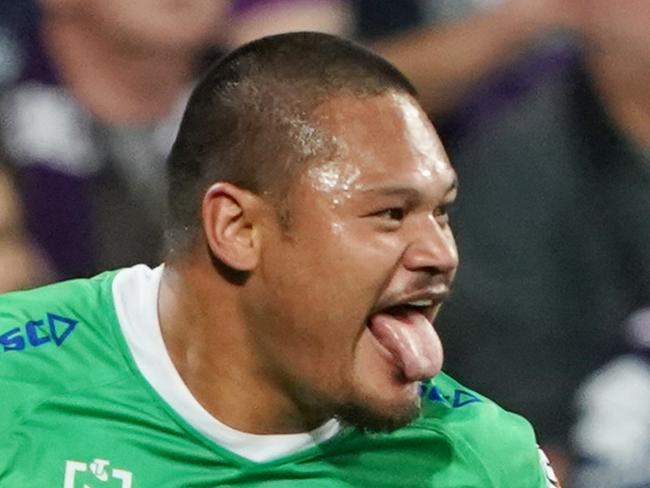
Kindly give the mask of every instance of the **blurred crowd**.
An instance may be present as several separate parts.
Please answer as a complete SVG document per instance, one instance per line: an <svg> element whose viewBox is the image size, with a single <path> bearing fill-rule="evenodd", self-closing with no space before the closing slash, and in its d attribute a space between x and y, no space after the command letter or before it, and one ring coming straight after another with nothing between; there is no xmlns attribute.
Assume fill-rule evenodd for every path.
<svg viewBox="0 0 650 488"><path fill-rule="evenodd" d="M234 46L263 35L292 30L320 30L356 39L393 61L416 85L422 101L441 134L460 179L461 197L452 215L462 260L455 291L437 326L446 346L446 370L463 382L530 419L566 487L642 488L650 483L650 361L650 45L650 3L646 0L301 0L138 0L0 0L0 293L141 262L154 265L160 260L165 192L164 164L190 88L206 65Z"/></svg>

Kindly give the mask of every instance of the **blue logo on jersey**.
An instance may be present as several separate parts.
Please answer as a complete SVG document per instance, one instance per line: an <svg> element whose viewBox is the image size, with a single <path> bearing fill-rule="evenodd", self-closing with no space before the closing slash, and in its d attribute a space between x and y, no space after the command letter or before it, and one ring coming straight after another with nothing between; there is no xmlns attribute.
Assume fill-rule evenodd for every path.
<svg viewBox="0 0 650 488"><path fill-rule="evenodd" d="M67 339L74 330L79 321L48 312L44 320L31 320L25 323L24 327L16 327L0 334L0 346L2 346L4 352L15 351L22 351L26 349L28 345L34 348L42 346L48 343L54 343L59 348Z"/></svg>
<svg viewBox="0 0 650 488"><path fill-rule="evenodd" d="M420 396L434 402L441 402L449 404L453 408L459 408L482 401L476 394L462 389L455 389L452 397L451 395L443 394L439 388L435 386L430 387L425 384L420 384Z"/></svg>

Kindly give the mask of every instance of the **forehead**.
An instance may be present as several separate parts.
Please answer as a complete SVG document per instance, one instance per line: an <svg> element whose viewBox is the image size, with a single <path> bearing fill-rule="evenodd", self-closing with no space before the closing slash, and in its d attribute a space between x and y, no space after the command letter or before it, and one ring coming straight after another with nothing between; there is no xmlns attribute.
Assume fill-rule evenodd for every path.
<svg viewBox="0 0 650 488"><path fill-rule="evenodd" d="M342 190L350 190L353 180L357 188L370 185L397 184L423 186L434 191L439 188L447 190L454 180L455 175L441 142L428 118L419 105L409 94L391 93L380 96L366 97L337 97L321 105L314 113L317 123L332 136L338 148L336 157L311 169L310 177L319 179L324 189L334 190L337 184L345 186Z"/></svg>

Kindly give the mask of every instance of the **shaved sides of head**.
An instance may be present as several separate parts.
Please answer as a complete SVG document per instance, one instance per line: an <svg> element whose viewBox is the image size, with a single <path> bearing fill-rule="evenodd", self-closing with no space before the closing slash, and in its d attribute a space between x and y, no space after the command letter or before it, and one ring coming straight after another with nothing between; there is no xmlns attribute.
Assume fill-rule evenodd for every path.
<svg viewBox="0 0 650 488"><path fill-rule="evenodd" d="M190 98L175 142L168 160L169 193L168 202L167 247L170 252L184 251L195 241L201 227L200 214L203 195L212 184L221 181L273 198L280 204L294 178L310 164L335 157L338 149L335 138L319 127L311 115L320 104L338 96L370 97L392 92L416 95L414 88L400 72L385 60L356 44L327 34L304 32L275 35L259 39L240 47L213 65L194 90Z"/></svg>

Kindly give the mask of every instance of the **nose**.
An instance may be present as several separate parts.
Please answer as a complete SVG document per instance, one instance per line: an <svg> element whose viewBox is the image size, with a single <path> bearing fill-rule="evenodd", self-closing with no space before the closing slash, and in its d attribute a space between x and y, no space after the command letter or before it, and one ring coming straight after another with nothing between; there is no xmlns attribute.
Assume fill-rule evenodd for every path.
<svg viewBox="0 0 650 488"><path fill-rule="evenodd" d="M413 239L403 255L404 266L411 271L420 271L424 270L437 273L451 273L458 267L459 260L457 247L451 229L446 225L440 224L433 216L429 216L426 223L418 226L414 231Z"/></svg>

